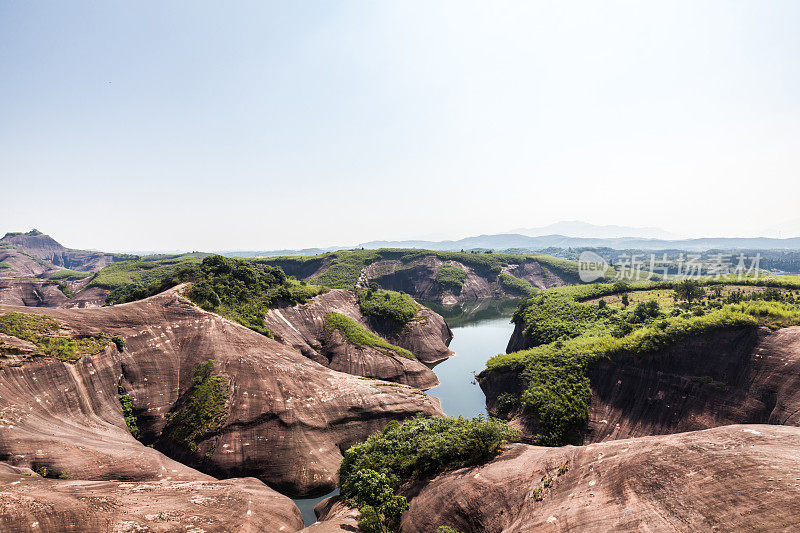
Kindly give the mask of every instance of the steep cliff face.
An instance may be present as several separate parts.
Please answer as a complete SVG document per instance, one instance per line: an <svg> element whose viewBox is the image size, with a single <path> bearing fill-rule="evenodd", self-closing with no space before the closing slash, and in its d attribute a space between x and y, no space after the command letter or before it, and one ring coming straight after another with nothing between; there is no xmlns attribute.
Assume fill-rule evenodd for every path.
<svg viewBox="0 0 800 533"><path fill-rule="evenodd" d="M651 354L620 356L596 364L589 372L592 394L587 427L582 429L584 443L702 429L737 423L762 423L800 426L800 327L795 326L772 331L766 328L755 328L723 330L685 339L666 349ZM484 372L479 375L479 382L487 397L487 405L492 412L496 412L498 398L504 393L519 395L527 385L518 372ZM530 436L536 432L536 421L522 416L512 422Z"/></svg>
<svg viewBox="0 0 800 533"><path fill-rule="evenodd" d="M791 327L773 331L766 328L722 331L688 339L665 350L646 356L626 356L598 364L590 373L593 394L585 440L589 442L702 429L736 423L759 423L789 425L800 425L800 327Z"/></svg>
<svg viewBox="0 0 800 533"><path fill-rule="evenodd" d="M424 389L435 387L438 383L436 376L424 363L433 364L454 355L447 345L453 336L442 317L421 305L415 319L401 327L363 315L359 307L357 297L353 291L338 289L317 296L305 304L272 309L266 315L265 322L270 331L274 333L280 342L298 351L307 357L332 369L360 376L382 379L410 385ZM411 359L385 349L366 345L357 345L347 340L337 331L326 331L325 325L326 315L333 312L344 315L371 331L387 339L390 343L410 351L415 358Z"/></svg>
<svg viewBox="0 0 800 533"><path fill-rule="evenodd" d="M422 301L439 302L446 305L483 299L498 298L518 298L519 294L507 292L497 281L497 273L483 272L463 263L455 261L444 261L433 255L420 258L405 264L399 261L387 260L375 262L365 267L362 273L362 282L377 282L382 288L403 291ZM536 261L530 260L522 263L509 265L504 271L528 282L535 287L544 288L562 285L572 282L555 274ZM449 289L436 281L437 270L446 263L463 269L466 274L462 287L458 290Z"/></svg>
<svg viewBox="0 0 800 533"><path fill-rule="evenodd" d="M735 425L696 432L604 442L582 447L543 448L521 444L513 445L499 457L483 466L446 473L413 489L414 497L402 522L402 533L429 533L444 524L464 533L628 531L790 531L800 520L800 486L792 473L800 469L800 428L779 426Z"/></svg>
<svg viewBox="0 0 800 533"><path fill-rule="evenodd" d="M122 354L110 348L106 353L85 357L74 364L43 358L16 367L6 365L0 368L0 405L4 426L0 443L0 457L20 466L34 467L46 459L52 468L87 473L87 479L134 479L141 469L157 476L161 468L159 461L130 458L126 445L134 440L127 434L116 395L118 383L129 396L144 440L171 456L216 476L255 476L287 494L300 495L323 493L335 487L341 451L392 421L419 414L441 415L438 401L411 387L362 378L330 370L287 346L199 308L179 295L180 287L141 301L107 308L72 310L0 306L0 313L13 311L45 314L62 322L78 335L96 335L102 332L123 337L128 344ZM164 433L169 418L187 400L198 364L214 359L214 373L229 377L225 414L219 427L208 434L198 434L194 449L185 448ZM158 453L143 446L137 454Z"/></svg>

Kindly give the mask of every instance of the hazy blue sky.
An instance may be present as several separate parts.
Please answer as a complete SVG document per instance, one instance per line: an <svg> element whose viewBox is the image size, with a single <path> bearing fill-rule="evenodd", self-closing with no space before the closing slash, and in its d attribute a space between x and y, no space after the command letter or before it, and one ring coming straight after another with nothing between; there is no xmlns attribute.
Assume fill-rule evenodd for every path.
<svg viewBox="0 0 800 533"><path fill-rule="evenodd" d="M0 19L0 232L37 227L70 246L109 249L262 249L356 243L368 240L489 233L576 219L603 224L658 226L680 234L745 235L799 218L800 183L800 2L482 2L159 2L29 2L1 0Z"/></svg>

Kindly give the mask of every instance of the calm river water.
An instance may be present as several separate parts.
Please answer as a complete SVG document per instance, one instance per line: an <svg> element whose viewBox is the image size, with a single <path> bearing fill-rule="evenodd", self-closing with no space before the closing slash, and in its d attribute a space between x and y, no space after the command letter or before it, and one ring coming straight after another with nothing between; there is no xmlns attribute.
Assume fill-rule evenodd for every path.
<svg viewBox="0 0 800 533"><path fill-rule="evenodd" d="M453 332L453 339L449 345L456 355L432 368L440 381L440 385L427 391L429 395L438 397L441 401L443 411L449 416L458 416L471 417L486 413L484 396L474 377L474 373L480 372L489 358L499 353L503 353L514 329L509 319L518 302L514 301L492 301L474 305L465 304L459 307L448 309L428 303L423 303L445 317ZM316 519L313 509L316 504L323 499L339 493L338 490L318 498L294 500L300 509L306 526L314 523Z"/></svg>

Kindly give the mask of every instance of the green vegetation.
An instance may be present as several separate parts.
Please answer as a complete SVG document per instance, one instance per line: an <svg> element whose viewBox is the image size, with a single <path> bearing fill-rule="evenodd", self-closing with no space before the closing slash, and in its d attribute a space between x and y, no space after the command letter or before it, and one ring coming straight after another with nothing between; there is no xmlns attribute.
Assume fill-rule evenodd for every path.
<svg viewBox="0 0 800 533"><path fill-rule="evenodd" d="M129 431L133 437L138 439L140 435L140 431L138 427L137 419L133 412L133 409L131 399L124 391L124 390L120 384L118 387L118 397L121 405L124 418Z"/></svg>
<svg viewBox="0 0 800 533"><path fill-rule="evenodd" d="M78 271L67 269L62 269L50 275L49 279L53 280L74 281L81 280L92 275L92 272L86 272Z"/></svg>
<svg viewBox="0 0 800 533"><path fill-rule="evenodd" d="M66 283L58 283L57 285L60 291L68 298L74 298L74 294L70 288Z"/></svg>
<svg viewBox="0 0 800 533"><path fill-rule="evenodd" d="M324 328L327 336L332 334L334 330L338 330L345 339L351 344L358 346L366 346L378 349L389 355L397 355L414 360L414 356L410 351L392 344L363 327L355 321L344 315L335 312L331 312L325 315Z"/></svg>
<svg viewBox="0 0 800 533"><path fill-rule="evenodd" d="M179 270L191 265L199 263L207 254L186 254L179 256L170 256L163 259L122 261L109 265L98 271L87 287L99 287L111 291L105 301L110 304L123 303L144 298L153 294L152 288L159 285L165 279L173 275Z"/></svg>
<svg viewBox="0 0 800 533"><path fill-rule="evenodd" d="M118 352L123 352L126 346L126 342L125 339L119 336L112 336L110 340L114 343L117 348Z"/></svg>
<svg viewBox="0 0 800 533"><path fill-rule="evenodd" d="M461 289L466 278L466 273L460 266L448 264L443 264L438 267L435 277L435 280L443 289L451 291L456 294L460 293Z"/></svg>
<svg viewBox="0 0 800 533"><path fill-rule="evenodd" d="M12 268L11 264L7 262L3 261L4 262L0 262L0 270L4 269L8 269Z"/></svg>
<svg viewBox="0 0 800 533"><path fill-rule="evenodd" d="M447 526L439 526L436 533L460 533L460 532L451 527Z"/></svg>
<svg viewBox="0 0 800 533"><path fill-rule="evenodd" d="M86 336L75 338L66 337L61 334L62 327L57 321L47 316L19 313L9 313L0 316L0 332L33 343L37 349L32 356L41 356L54 357L62 361L75 361L86 355L92 355L102 352L112 339L105 333L95 336Z"/></svg>
<svg viewBox="0 0 800 533"><path fill-rule="evenodd" d="M498 399L498 413L524 412L539 419L537 443L545 446L579 442L579 430L586 424L591 393L587 370L596 362L620 354L644 354L664 348L683 338L725 328L765 326L776 328L800 323L800 308L791 292L771 288L747 293L733 292L724 297L723 290L697 304L702 297L697 289L701 284L689 284L687 297L687 284L680 282L622 285L603 287L561 287L537 292L522 302L512 318L521 329L531 348L508 354L501 354L487 361L489 371L510 370L520 372L528 385L516 404L509 396ZM619 294L635 297L636 290L649 291L654 287L677 287L670 307L664 307L656 300L640 301L630 309L579 302L589 294ZM732 298L731 294L737 294L737 303L725 303Z"/></svg>
<svg viewBox="0 0 800 533"><path fill-rule="evenodd" d="M527 281L516 277L508 273L501 273L498 277L498 281L503 288L510 293L525 296L531 295L536 289Z"/></svg>
<svg viewBox="0 0 800 533"><path fill-rule="evenodd" d="M273 336L264 324L264 315L269 307L279 304L303 303L326 289L286 277L281 269L256 262L214 255L205 257L200 264L189 264L163 276L151 285L138 287L131 291L127 291L121 301L129 301L153 295L184 282L191 282L192 286L187 294L189 298L203 308L228 318L264 335Z"/></svg>
<svg viewBox="0 0 800 533"><path fill-rule="evenodd" d="M397 326L402 326L414 319L417 314L418 310L417 306L413 299L407 294L399 292L372 288L359 291L358 300L361 311L365 315L393 321Z"/></svg>
<svg viewBox="0 0 800 533"><path fill-rule="evenodd" d="M481 464L497 455L504 444L517 439L518 433L505 422L479 417L471 419L460 418L428 418L418 417L401 423L395 421L388 424L383 431L348 449L339 468L341 494L361 511L362 529L372 532L396 531L401 513L408 507L404 497L395 496L403 484L412 480L430 477L447 470Z"/></svg>
<svg viewBox="0 0 800 533"><path fill-rule="evenodd" d="M258 260L265 264L278 265L288 273L304 277L327 263L327 268L309 281L334 288L355 288L363 268L378 261L393 260L398 261L403 265L407 265L416 260L432 256L444 262L457 262L470 267L483 276L493 279L499 275L504 267L529 261L536 261L555 274L570 280L578 280L578 264L574 261L543 254L508 254L441 251L413 249L391 249L386 248L373 250L353 249L311 256L287 256ZM613 268L607 274L613 275Z"/></svg>
<svg viewBox="0 0 800 533"><path fill-rule="evenodd" d="M193 453L197 451L199 441L213 435L221 429L228 415L228 403L230 378L226 374L214 373L214 361L210 359L203 363L199 363L194 369L191 387L183 397L179 399L178 406L168 417L164 433L173 443Z"/></svg>

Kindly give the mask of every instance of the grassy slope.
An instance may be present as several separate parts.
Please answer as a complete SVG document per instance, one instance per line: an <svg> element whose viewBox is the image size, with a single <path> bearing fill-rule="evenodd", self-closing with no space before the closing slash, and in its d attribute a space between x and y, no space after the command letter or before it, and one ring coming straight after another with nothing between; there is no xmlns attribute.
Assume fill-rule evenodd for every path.
<svg viewBox="0 0 800 533"><path fill-rule="evenodd" d="M366 346L376 348L385 352L391 352L397 355L410 359L415 359L414 355L410 351L392 344L368 330L353 320L339 313L331 312L325 315L324 329L329 336L333 331L338 330L345 339L351 344L358 346Z"/></svg>

